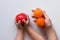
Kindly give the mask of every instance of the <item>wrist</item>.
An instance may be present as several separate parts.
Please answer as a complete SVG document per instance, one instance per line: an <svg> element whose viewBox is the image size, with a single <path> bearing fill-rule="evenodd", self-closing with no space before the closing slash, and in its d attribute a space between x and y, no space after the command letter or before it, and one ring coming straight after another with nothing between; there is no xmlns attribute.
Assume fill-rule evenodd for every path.
<svg viewBox="0 0 60 40"><path fill-rule="evenodd" d="M52 25L51 27L43 28L43 31L46 33L53 30L53 29Z"/></svg>
<svg viewBox="0 0 60 40"><path fill-rule="evenodd" d="M28 25L23 28L27 28L31 26L29 25Z"/></svg>
<svg viewBox="0 0 60 40"><path fill-rule="evenodd" d="M18 29L18 31L22 31L24 29Z"/></svg>
<svg viewBox="0 0 60 40"><path fill-rule="evenodd" d="M29 26L25 27L26 31L27 30L30 28L30 24Z"/></svg>

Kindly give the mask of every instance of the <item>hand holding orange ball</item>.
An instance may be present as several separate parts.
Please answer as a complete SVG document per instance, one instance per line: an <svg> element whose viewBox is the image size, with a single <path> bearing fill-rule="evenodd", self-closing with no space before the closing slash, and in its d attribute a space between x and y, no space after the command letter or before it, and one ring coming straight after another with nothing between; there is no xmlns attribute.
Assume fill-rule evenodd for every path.
<svg viewBox="0 0 60 40"><path fill-rule="evenodd" d="M43 28L45 25L45 20L42 9L38 8L34 9L36 10L32 10L33 14L33 18L36 18L35 22L39 27Z"/></svg>

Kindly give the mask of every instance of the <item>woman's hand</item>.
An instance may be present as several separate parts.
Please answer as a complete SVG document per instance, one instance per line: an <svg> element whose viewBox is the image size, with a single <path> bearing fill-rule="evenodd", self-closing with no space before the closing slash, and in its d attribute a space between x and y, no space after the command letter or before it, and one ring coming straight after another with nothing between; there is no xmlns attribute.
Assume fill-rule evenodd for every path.
<svg viewBox="0 0 60 40"><path fill-rule="evenodd" d="M22 29L22 25L19 23L22 21L19 20L17 24L17 22L15 23L18 29Z"/></svg>
<svg viewBox="0 0 60 40"><path fill-rule="evenodd" d="M23 29L22 25L20 23L21 21L19 19L18 24L16 21L16 25L18 29L15 40L24 40L24 36Z"/></svg>
<svg viewBox="0 0 60 40"><path fill-rule="evenodd" d="M44 10L43 14L45 18L45 27L43 29L44 32L46 33L48 40L58 40L56 33L54 29L51 21L49 17L47 16L45 11Z"/></svg>
<svg viewBox="0 0 60 40"><path fill-rule="evenodd" d="M27 21L23 19L24 25L24 27L26 27L30 26L30 20L28 14L27 17Z"/></svg>
<svg viewBox="0 0 60 40"><path fill-rule="evenodd" d="M19 19L18 24L16 21L15 23L18 29L22 29L28 26L30 26L30 20L28 14L27 16L27 21L23 19L22 21L24 22L24 26L22 26L20 22L21 22Z"/></svg>
<svg viewBox="0 0 60 40"><path fill-rule="evenodd" d="M45 18L45 28L44 26L43 30L47 30L51 28L52 28L52 23L50 19L47 15L45 11L43 11L43 14Z"/></svg>

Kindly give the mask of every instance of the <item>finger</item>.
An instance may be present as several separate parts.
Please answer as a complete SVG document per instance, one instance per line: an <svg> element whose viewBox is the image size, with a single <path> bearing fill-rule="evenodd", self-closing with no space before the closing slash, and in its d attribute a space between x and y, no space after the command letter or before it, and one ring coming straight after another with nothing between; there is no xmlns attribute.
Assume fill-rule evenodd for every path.
<svg viewBox="0 0 60 40"><path fill-rule="evenodd" d="M49 21L51 20L45 20L46 26L47 27L51 26L51 23Z"/></svg>
<svg viewBox="0 0 60 40"><path fill-rule="evenodd" d="M23 19L22 21L25 23L27 22Z"/></svg>
<svg viewBox="0 0 60 40"><path fill-rule="evenodd" d="M19 19L18 23L19 25L21 21Z"/></svg>
<svg viewBox="0 0 60 40"><path fill-rule="evenodd" d="M34 12L34 10L31 11Z"/></svg>
<svg viewBox="0 0 60 40"><path fill-rule="evenodd" d="M17 26L18 29L22 29L23 28L19 23Z"/></svg>
<svg viewBox="0 0 60 40"><path fill-rule="evenodd" d="M34 16L32 16L32 18L37 18Z"/></svg>
<svg viewBox="0 0 60 40"><path fill-rule="evenodd" d="M30 21L30 19L28 15L27 14L27 19L26 23L29 23Z"/></svg>
<svg viewBox="0 0 60 40"><path fill-rule="evenodd" d="M35 18L33 15L32 18Z"/></svg>
<svg viewBox="0 0 60 40"><path fill-rule="evenodd" d="M36 20L33 21L36 22Z"/></svg>
<svg viewBox="0 0 60 40"><path fill-rule="evenodd" d="M22 28L21 21L19 20L17 24L17 25L19 29Z"/></svg>
<svg viewBox="0 0 60 40"><path fill-rule="evenodd" d="M17 22L19 23L15 22L15 23L18 29L22 28L22 24L21 26L20 21Z"/></svg>
<svg viewBox="0 0 60 40"><path fill-rule="evenodd" d="M22 27L21 23L20 19L17 24L16 22L17 26L21 26Z"/></svg>
<svg viewBox="0 0 60 40"><path fill-rule="evenodd" d="M46 19L49 18L46 13L47 12L43 11L43 14Z"/></svg>

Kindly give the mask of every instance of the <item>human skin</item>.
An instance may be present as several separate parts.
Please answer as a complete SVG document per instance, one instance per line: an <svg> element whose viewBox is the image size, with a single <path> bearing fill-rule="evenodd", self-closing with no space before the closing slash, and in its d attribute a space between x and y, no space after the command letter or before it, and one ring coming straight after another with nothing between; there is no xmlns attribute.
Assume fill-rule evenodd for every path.
<svg viewBox="0 0 60 40"><path fill-rule="evenodd" d="M16 25L18 29L17 32L15 40L24 40L24 34L21 24L20 26L20 21L18 21L18 24L16 21Z"/></svg>
<svg viewBox="0 0 60 40"><path fill-rule="evenodd" d="M46 24L44 28L42 28L46 35L48 39L49 40L58 40L55 30L53 27L52 23L50 19L47 15L45 11L43 11L43 14L45 18L45 22Z"/></svg>
<svg viewBox="0 0 60 40"><path fill-rule="evenodd" d="M23 20L25 24L25 28L24 26L25 29L32 39L33 40L45 40L42 35L37 32L30 26L30 21L28 16L28 21Z"/></svg>
<svg viewBox="0 0 60 40"><path fill-rule="evenodd" d="M50 19L47 15L45 11L43 11L43 14L45 18L45 27L43 28L41 28L45 33L48 39L49 40L58 40L56 33L53 27L52 23ZM38 33L32 28L31 27L29 23L30 22L26 23L25 19L24 21L26 26L26 28L25 28L29 35L35 40L45 40L43 37L43 36Z"/></svg>
<svg viewBox="0 0 60 40"><path fill-rule="evenodd" d="M44 31L48 39L48 40L58 40L56 33L53 27L52 23L49 17L47 16L45 11L43 11L43 14L45 18L45 24L46 24L44 28L41 28ZM27 32L30 36L32 38L32 40L46 40L44 38L42 35L35 31L34 29L30 26L30 21L28 16L28 20L26 21L23 19L23 22L24 22L24 27ZM23 37L22 36L23 36L23 32L22 31L20 31L21 32L21 34L19 34L19 32L18 32L18 35L20 35L20 36L16 36L17 39L16 40L23 40ZM18 27L18 29L22 29L22 26L21 25ZM22 39L19 39L20 37L22 37ZM21 34L22 34L22 35Z"/></svg>
<svg viewBox="0 0 60 40"><path fill-rule="evenodd" d="M18 30L16 35L16 39L14 40L24 40L24 35L22 30Z"/></svg>

